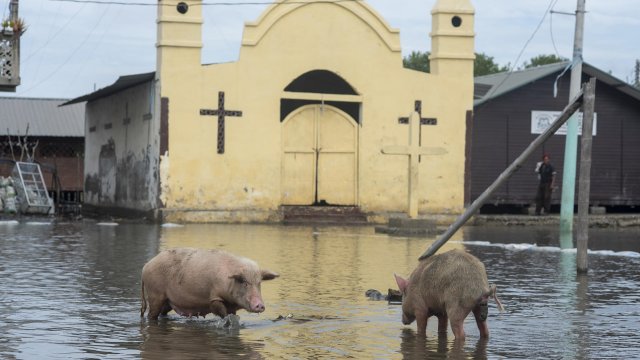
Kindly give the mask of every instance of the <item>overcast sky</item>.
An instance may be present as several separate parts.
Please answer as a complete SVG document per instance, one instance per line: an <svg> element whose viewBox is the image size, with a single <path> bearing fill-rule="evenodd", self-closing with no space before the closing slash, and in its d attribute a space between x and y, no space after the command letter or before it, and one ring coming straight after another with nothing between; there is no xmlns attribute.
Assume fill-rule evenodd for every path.
<svg viewBox="0 0 640 360"><path fill-rule="evenodd" d="M111 84L120 76L155 71L156 6L107 5L53 0L21 0L19 7L20 17L26 21L28 28L21 41L21 83L16 93L0 93L0 96L10 96L52 98L75 98ZM476 51L490 55L500 65L514 64L519 65L537 55L554 54L568 58L572 58L575 16L546 12L552 6L554 11L574 13L578 0L472 0L475 10ZM586 2L584 46L584 60L624 81L633 82L635 62L640 58L640 0L599 0ZM237 5L261 0L223 0L236 5L212 5L220 2L216 0L204 0L204 18L202 63L237 61L244 23L256 20L268 5ZM369 0L368 2L391 26L400 30L403 56L415 51L430 50L431 10L436 0ZM0 0L0 13L7 18L9 0ZM114 2L157 4L157 0L119 0Z"/></svg>

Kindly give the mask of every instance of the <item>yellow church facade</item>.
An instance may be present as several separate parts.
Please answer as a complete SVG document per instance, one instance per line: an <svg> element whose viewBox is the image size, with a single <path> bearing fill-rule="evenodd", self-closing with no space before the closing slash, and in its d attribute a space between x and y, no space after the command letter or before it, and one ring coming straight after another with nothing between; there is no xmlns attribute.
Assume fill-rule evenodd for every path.
<svg viewBox="0 0 640 360"><path fill-rule="evenodd" d="M274 3L254 22L246 24L238 61L224 64L201 65L202 7L195 2L164 0L159 5L156 78L168 118L168 148L160 156L160 198L164 221L277 221L281 205L355 205L374 219L382 219L392 213L408 213L411 200L415 203L414 218L435 214L459 214L464 208L465 138L467 115L472 110L474 45L473 20L474 10L466 0L440 0L433 7L431 74L403 68L399 32L388 25L375 10L362 1L333 2L289 1ZM411 167L410 147L425 149L416 166ZM412 191L410 181L412 170L417 176ZM384 152L395 147L401 149L397 152Z"/></svg>
<svg viewBox="0 0 640 360"><path fill-rule="evenodd" d="M399 31L391 27L366 1L341 1L285 0L269 5L256 21L245 24L237 62L203 65L201 61L203 16L201 1L160 0L157 21L157 62L155 72L120 77L115 84L69 102L86 101L85 142L85 210L104 212L140 212L166 222L277 222L283 220L283 209L310 206L352 207L366 215L368 222L384 222L391 216L418 218L460 214L464 210L469 127L473 103L474 10L468 0L437 0L431 10L431 36L430 74L403 68Z"/></svg>

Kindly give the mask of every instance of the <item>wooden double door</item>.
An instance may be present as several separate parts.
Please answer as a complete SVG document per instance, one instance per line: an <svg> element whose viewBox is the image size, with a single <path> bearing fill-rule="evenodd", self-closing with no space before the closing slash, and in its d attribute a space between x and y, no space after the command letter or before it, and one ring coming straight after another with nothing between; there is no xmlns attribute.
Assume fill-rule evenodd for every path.
<svg viewBox="0 0 640 360"><path fill-rule="evenodd" d="M350 116L337 108L328 105L314 104L304 106L289 115L282 123L283 152L282 157L282 205L357 205L357 173L358 125Z"/></svg>

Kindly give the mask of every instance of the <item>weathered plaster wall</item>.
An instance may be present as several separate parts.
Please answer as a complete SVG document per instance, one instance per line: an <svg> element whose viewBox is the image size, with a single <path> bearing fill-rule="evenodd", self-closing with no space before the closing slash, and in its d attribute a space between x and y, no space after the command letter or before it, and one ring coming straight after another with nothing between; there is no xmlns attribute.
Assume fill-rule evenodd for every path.
<svg viewBox="0 0 640 360"><path fill-rule="evenodd" d="M158 188L158 157L159 137L154 85L151 81L123 91L88 103L86 109L85 139L86 143L85 166L85 203L96 206L149 211L157 208Z"/></svg>
<svg viewBox="0 0 640 360"><path fill-rule="evenodd" d="M473 8L465 1L440 0L434 9L434 16L440 16L443 28L433 30L441 53L435 52L437 72L427 74L403 68L398 32L387 25L373 9L360 2L291 4L269 7L257 22L246 24L239 62L200 66L200 7L192 6L187 14L179 16L171 6L159 7L159 38L158 69L162 97L169 98L169 152L162 165L162 196L170 219L204 221L229 220L264 220L272 217L282 200L282 126L280 120L280 100L291 95L284 92L285 87L300 75L313 70L329 70L346 80L359 94L352 97L323 95L326 100L354 100L361 103L361 120L358 131L358 205L365 211L374 213L406 211L408 206L408 156L381 154L382 147L388 145L408 145L409 126L398 124L398 118L409 116L416 100L422 101L422 116L438 118L438 126L422 126L422 145L444 148L448 153L438 156L423 156L420 165L419 209L422 214L460 213L464 207L465 114L472 109L473 91ZM242 117L227 117L225 127L225 154L216 154L217 120L215 116L200 116L199 109L216 109L218 91L225 91L225 109L243 111ZM463 11L464 29L454 29L450 24L450 13L437 10L450 5L450 12ZM302 99L315 99L319 94L295 94Z"/></svg>

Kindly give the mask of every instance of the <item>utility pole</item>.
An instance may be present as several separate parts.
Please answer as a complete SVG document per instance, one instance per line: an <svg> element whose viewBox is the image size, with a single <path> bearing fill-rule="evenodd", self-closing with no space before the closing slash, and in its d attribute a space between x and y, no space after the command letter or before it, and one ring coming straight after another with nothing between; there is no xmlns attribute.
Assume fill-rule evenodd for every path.
<svg viewBox="0 0 640 360"><path fill-rule="evenodd" d="M578 273L586 273L588 270L588 257L589 217L588 213L589 207L590 189L591 183L590 179L592 156L592 135L594 111L596 78L592 77L585 87L584 93L583 110L583 120L581 144L580 169L578 197L577 244L577 253L576 260Z"/></svg>
<svg viewBox="0 0 640 360"><path fill-rule="evenodd" d="M560 236L561 240L572 239L574 210L575 185L576 177L577 145L578 119L577 113L571 117L567 123L567 130L565 147L562 189L562 196L560 220ZM572 67L570 83L570 87L569 102L580 92L581 85L582 71L583 37L585 6L585 0L578 0L577 3Z"/></svg>

